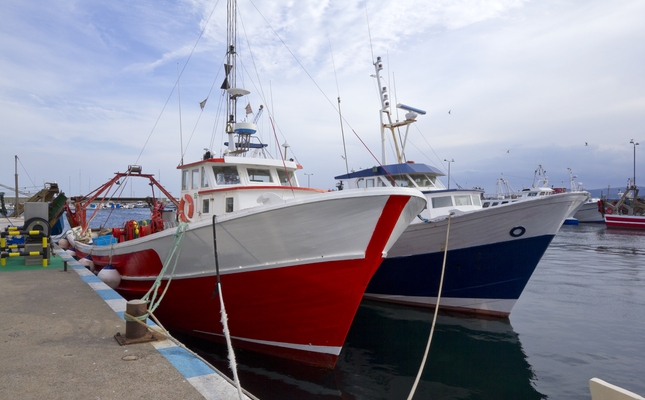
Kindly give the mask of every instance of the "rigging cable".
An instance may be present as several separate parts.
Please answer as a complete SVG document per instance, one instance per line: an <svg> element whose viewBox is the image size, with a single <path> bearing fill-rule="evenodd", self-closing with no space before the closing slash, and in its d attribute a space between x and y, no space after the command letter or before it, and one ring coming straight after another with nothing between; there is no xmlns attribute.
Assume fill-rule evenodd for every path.
<svg viewBox="0 0 645 400"><path fill-rule="evenodd" d="M340 93L337 76L335 64L332 47L331 45L331 41L329 40L330 51L332 59L332 63L334 70L334 74L337 88L338 100L338 111L343 144L344 158L343 156L346 166L346 173L349 174L347 155L346 145L345 141L344 128L341 107L341 102Z"/></svg>
<svg viewBox="0 0 645 400"><path fill-rule="evenodd" d="M134 164L138 164L139 160L141 157L147 145L150 140L153 133L162 116L164 111L168 104L173 93L179 82L179 77L170 93L151 130ZM182 75L186 67L194 52L197 45L201 39L210 20L220 0L218 0L214 6L212 11L204 24L204 28L203 28L190 53L185 63L179 76Z"/></svg>

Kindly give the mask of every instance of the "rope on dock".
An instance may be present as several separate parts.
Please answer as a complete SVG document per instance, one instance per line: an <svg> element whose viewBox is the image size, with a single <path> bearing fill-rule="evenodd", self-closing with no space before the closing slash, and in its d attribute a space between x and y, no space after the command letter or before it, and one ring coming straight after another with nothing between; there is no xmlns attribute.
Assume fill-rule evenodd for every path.
<svg viewBox="0 0 645 400"><path fill-rule="evenodd" d="M158 325L158 329L154 329L154 332L163 336L179 347L185 350L195 357L203 362L217 373L217 375L223 378L230 384L234 385L236 383L226 375L222 373L208 361L192 350L187 347L182 343L171 335L160 322L152 312L148 311L149 317ZM153 328L149 326L139 317L135 317L127 313L123 313L126 320L131 320L143 325L148 329L152 330ZM259 400L258 398L243 388L240 389L246 397L252 400Z"/></svg>
<svg viewBox="0 0 645 400"><path fill-rule="evenodd" d="M408 400L412 399L415 393L417 387L426 362L436 324L443 284L446 262L447 257L448 243L450 228L451 217L454 213L451 212L448 216L448 220L446 236L446 241L444 251L444 255L441 275L439 288L435 307L433 320L427 344L423 358L412 388L410 393L408 397Z"/></svg>

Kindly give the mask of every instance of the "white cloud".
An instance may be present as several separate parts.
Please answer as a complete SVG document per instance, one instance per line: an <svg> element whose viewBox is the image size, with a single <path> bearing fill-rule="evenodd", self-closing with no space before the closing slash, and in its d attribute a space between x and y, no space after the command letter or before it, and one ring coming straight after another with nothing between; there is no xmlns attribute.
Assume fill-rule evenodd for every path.
<svg viewBox="0 0 645 400"><path fill-rule="evenodd" d="M369 167L377 163L356 137L353 131L379 155L378 99L373 78L372 55L384 57L386 83L396 100L427 110L410 137L409 158L442 167L443 158L455 158L450 174L462 184L485 186L490 191L503 171L515 187L522 187L509 176L529 178L539 162L544 165L555 183L566 179L566 167L571 167L588 188L623 183L632 169L630 138L639 139L644 123L645 83L640 70L644 63L645 5L640 1L495 2L467 1L309 1L239 1L238 50L245 73L240 73L240 82L256 93L249 99L254 108L263 103L268 108L261 123L265 141L274 138L267 116L275 116L279 144L286 140L317 186L334 187L333 176L346 170L335 97L341 92L349 168ZM221 0L207 24L216 1L102 2L55 1L41 5L13 2L0 6L0 114L4 124L0 137L8 154L17 154L35 181L60 180L73 187L80 170L95 183L137 161L161 173L174 191L179 177L174 168L180 159L179 116L175 83L203 28L204 32L181 78L183 145L192 137L185 159L196 159L211 140L221 81L225 39L225 3ZM13 160L6 156L0 165L0 183L13 183ZM198 124L198 103L210 94L209 102ZM251 61L247 37L254 55ZM212 150L220 149L219 138Z"/></svg>

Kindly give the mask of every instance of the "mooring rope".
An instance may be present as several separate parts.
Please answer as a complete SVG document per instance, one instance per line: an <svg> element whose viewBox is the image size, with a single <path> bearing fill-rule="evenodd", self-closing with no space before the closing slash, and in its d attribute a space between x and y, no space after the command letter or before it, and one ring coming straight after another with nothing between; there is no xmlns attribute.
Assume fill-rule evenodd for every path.
<svg viewBox="0 0 645 400"><path fill-rule="evenodd" d="M183 238L189 224L180 221L174 234L175 240L161 270L150 289L141 299L149 303L148 309L149 313L154 312L161 302L170 285L179 257L181 249L180 249ZM173 263L172 270L165 287L158 300L157 301L158 290L160 287L164 276L171 263Z"/></svg>
<svg viewBox="0 0 645 400"><path fill-rule="evenodd" d="M152 312L148 312L149 316L155 323L158 327L158 329L154 329L145 322L139 317L135 317L127 313L124 313L125 321L133 321L144 326L149 330L153 330L157 334L161 335L175 344L179 347L185 350L195 357L203 362L208 366L215 371L216 374L231 384L235 384L229 377L222 373L208 361L192 350L187 347L182 343L171 335ZM241 389L248 398L252 400L260 400L245 389Z"/></svg>
<svg viewBox="0 0 645 400"><path fill-rule="evenodd" d="M412 388L410 393L408 397L408 400L412 399L414 395L425 365L429 351L437 319L443 283L446 263L447 255L449 234L450 228L451 217L454 213L450 213L448 216L448 220L446 236L446 241L444 251L444 255L441 275L436 304L435 307L433 320L427 344L423 358L418 372Z"/></svg>
<svg viewBox="0 0 645 400"><path fill-rule="evenodd" d="M216 273L217 285L215 289L218 293L219 297L220 305L221 322L223 326L223 332L225 336L228 351L229 367L233 374L235 384L237 388L240 400L243 400L242 390L237 371L237 367L235 355L232 345L232 343L228 326L228 318L225 307L223 297L220 277L217 244L216 228L217 216L213 215L212 221L213 235L213 242Z"/></svg>

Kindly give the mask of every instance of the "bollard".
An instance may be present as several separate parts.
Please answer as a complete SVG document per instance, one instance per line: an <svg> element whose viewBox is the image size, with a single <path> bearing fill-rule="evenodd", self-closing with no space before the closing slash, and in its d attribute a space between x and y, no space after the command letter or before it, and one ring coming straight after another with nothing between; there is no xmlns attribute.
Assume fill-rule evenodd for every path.
<svg viewBox="0 0 645 400"><path fill-rule="evenodd" d="M126 339L139 339L143 337L148 331L147 327L135 321L128 321L128 318L126 318L126 330L125 335ZM127 302L126 309L126 313L130 315L135 318L143 316L147 313L147 305L146 301L138 299L140 300L131 300Z"/></svg>

